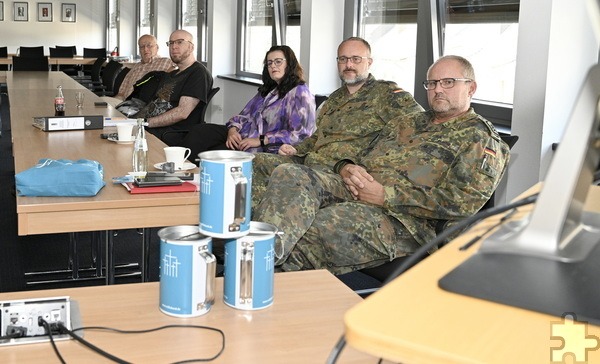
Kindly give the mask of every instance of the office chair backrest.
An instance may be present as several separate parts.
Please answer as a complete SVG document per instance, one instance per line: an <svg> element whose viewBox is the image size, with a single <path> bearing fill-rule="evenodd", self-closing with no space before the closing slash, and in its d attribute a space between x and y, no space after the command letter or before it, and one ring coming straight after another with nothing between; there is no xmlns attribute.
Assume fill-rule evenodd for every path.
<svg viewBox="0 0 600 364"><path fill-rule="evenodd" d="M200 116L199 123L201 123L205 122L205 117L208 106L212 98L219 92L220 88L221 87L214 87L216 88L212 88L207 96L207 102L202 111L201 112Z"/></svg>
<svg viewBox="0 0 600 364"><path fill-rule="evenodd" d="M122 84L126 76L131 70L131 69L127 67L122 67L124 68L121 68L117 75L115 79L113 90L113 96L118 94L119 92L120 87Z"/></svg>
<svg viewBox="0 0 600 364"><path fill-rule="evenodd" d="M48 58L47 56L37 57L31 57L13 56L13 71L44 71L49 72L49 67Z"/></svg>
<svg viewBox="0 0 600 364"><path fill-rule="evenodd" d="M107 65L103 68L101 76L102 82L106 93L112 93L114 88L116 78L122 67L121 63L111 60L110 60Z"/></svg>
<svg viewBox="0 0 600 364"><path fill-rule="evenodd" d="M83 57L86 58L97 58L102 57L106 58L107 56L107 52L105 48L83 48Z"/></svg>
<svg viewBox="0 0 600 364"><path fill-rule="evenodd" d="M106 58L104 57L99 57L99 59L98 57L92 66L91 65L91 69L89 72L90 77L92 82L99 83L103 80L101 80L101 75L104 63L106 62Z"/></svg>
<svg viewBox="0 0 600 364"><path fill-rule="evenodd" d="M73 58L73 56L72 49L68 48L59 48L49 47L49 51L50 57L57 58Z"/></svg>
<svg viewBox="0 0 600 364"><path fill-rule="evenodd" d="M19 54L17 54L21 57L43 57L44 55L44 48L43 46L39 46L31 47L22 46L20 47L19 48Z"/></svg>
<svg viewBox="0 0 600 364"><path fill-rule="evenodd" d="M69 50L71 54L71 56L73 56L77 55L77 50L76 46L62 46L56 45L55 48L58 49L62 49Z"/></svg>
<svg viewBox="0 0 600 364"><path fill-rule="evenodd" d="M0 47L0 58L8 58L8 51L6 46L4 47ZM6 71L9 69L8 65L0 65L0 71Z"/></svg>

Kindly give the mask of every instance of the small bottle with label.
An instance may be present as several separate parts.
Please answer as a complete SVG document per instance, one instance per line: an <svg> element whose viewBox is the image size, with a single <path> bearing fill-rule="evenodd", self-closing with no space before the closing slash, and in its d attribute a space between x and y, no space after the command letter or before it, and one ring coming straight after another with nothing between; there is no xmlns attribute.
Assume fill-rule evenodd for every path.
<svg viewBox="0 0 600 364"><path fill-rule="evenodd" d="M145 119L140 118L136 120L138 129L137 131L133 149L133 172L147 172L147 162L148 164L147 156L148 148L144 126L148 123L145 123Z"/></svg>
<svg viewBox="0 0 600 364"><path fill-rule="evenodd" d="M55 116L64 116L65 114L65 102L64 95L62 90L62 86L58 86L57 88L57 92L56 96L54 100Z"/></svg>

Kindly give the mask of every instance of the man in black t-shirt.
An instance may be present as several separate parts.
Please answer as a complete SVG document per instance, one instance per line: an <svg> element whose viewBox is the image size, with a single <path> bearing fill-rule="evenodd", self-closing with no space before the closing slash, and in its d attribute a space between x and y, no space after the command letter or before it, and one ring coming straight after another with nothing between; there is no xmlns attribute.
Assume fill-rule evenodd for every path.
<svg viewBox="0 0 600 364"><path fill-rule="evenodd" d="M171 34L167 43L171 60L177 66L176 70L166 74L162 78L154 98L135 116L147 118L148 126L147 130L161 139L165 131L176 130L189 130L195 124L199 122L201 110L207 103L207 96L213 85L213 79L208 69L196 60L194 54L195 48L192 41L193 37L190 33L184 30L177 30ZM168 144L177 144L177 138L169 137ZM182 139L184 134L176 134Z"/></svg>

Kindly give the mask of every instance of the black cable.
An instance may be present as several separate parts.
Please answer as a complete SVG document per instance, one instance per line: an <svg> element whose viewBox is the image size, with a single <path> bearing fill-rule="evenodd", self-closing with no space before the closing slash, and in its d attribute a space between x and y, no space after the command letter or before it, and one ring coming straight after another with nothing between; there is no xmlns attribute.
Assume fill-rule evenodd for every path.
<svg viewBox="0 0 600 364"><path fill-rule="evenodd" d="M130 364L130 363L111 354L107 352L92 344L86 340L73 333L75 332L70 330L61 323L58 323L58 326L61 333L65 333L74 339L95 352L115 362L122 364Z"/></svg>
<svg viewBox="0 0 600 364"><path fill-rule="evenodd" d="M381 285L381 288L423 259L431 249L438 246L448 239L453 233L466 229L475 223L479 221L506 211L515 209L522 206L530 204L536 201L538 194L532 195L507 205L499 206L486 209L460 221L456 224L446 229L426 244L422 246L413 253L396 268ZM346 343L345 335L342 335L333 349L326 363L329 364L334 364L337 360ZM512 211L511 213L506 216L512 215Z"/></svg>
<svg viewBox="0 0 600 364"><path fill-rule="evenodd" d="M457 224L450 227L442 232L426 244L422 246L413 253L394 270L383 283L382 287L416 264L433 248L438 246L446 240L449 236L470 226L479 221L506 211L530 204L536 201L538 194L532 195L517 201L506 205L489 208L479 212L458 222Z"/></svg>
<svg viewBox="0 0 600 364"><path fill-rule="evenodd" d="M67 364L66 363L64 359L61 355L54 341L52 331L50 326L48 322L42 318L40 317L37 322L42 324L42 325L45 329L49 337L50 342L53 349L60 362L63 364Z"/></svg>
<svg viewBox="0 0 600 364"><path fill-rule="evenodd" d="M110 331L123 334L140 334L153 332L173 328L191 328L202 329L216 332L220 334L221 338L221 347L219 351L214 356L207 358L199 358L179 361L172 364L179 364L197 362L204 362L211 361L219 357L223 352L225 348L225 335L223 331L219 329L211 327L206 326L194 325L166 325L164 326L142 330L123 330L114 328L98 326L82 327L74 329L71 332L73 333L77 331L87 330L106 331Z"/></svg>

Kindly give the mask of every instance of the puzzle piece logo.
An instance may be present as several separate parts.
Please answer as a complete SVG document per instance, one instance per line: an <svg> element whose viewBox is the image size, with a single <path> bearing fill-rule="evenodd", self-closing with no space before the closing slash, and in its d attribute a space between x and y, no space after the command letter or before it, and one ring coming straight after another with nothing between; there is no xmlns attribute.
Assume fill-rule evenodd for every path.
<svg viewBox="0 0 600 364"><path fill-rule="evenodd" d="M565 363L569 355L575 363L588 363L588 355L589 351L594 351L600 349L600 340L596 335L587 335L587 323L583 322L576 322L576 315L573 313L565 313L562 317L561 321L551 323L551 339L560 340L560 345L551 348L551 363Z"/></svg>

